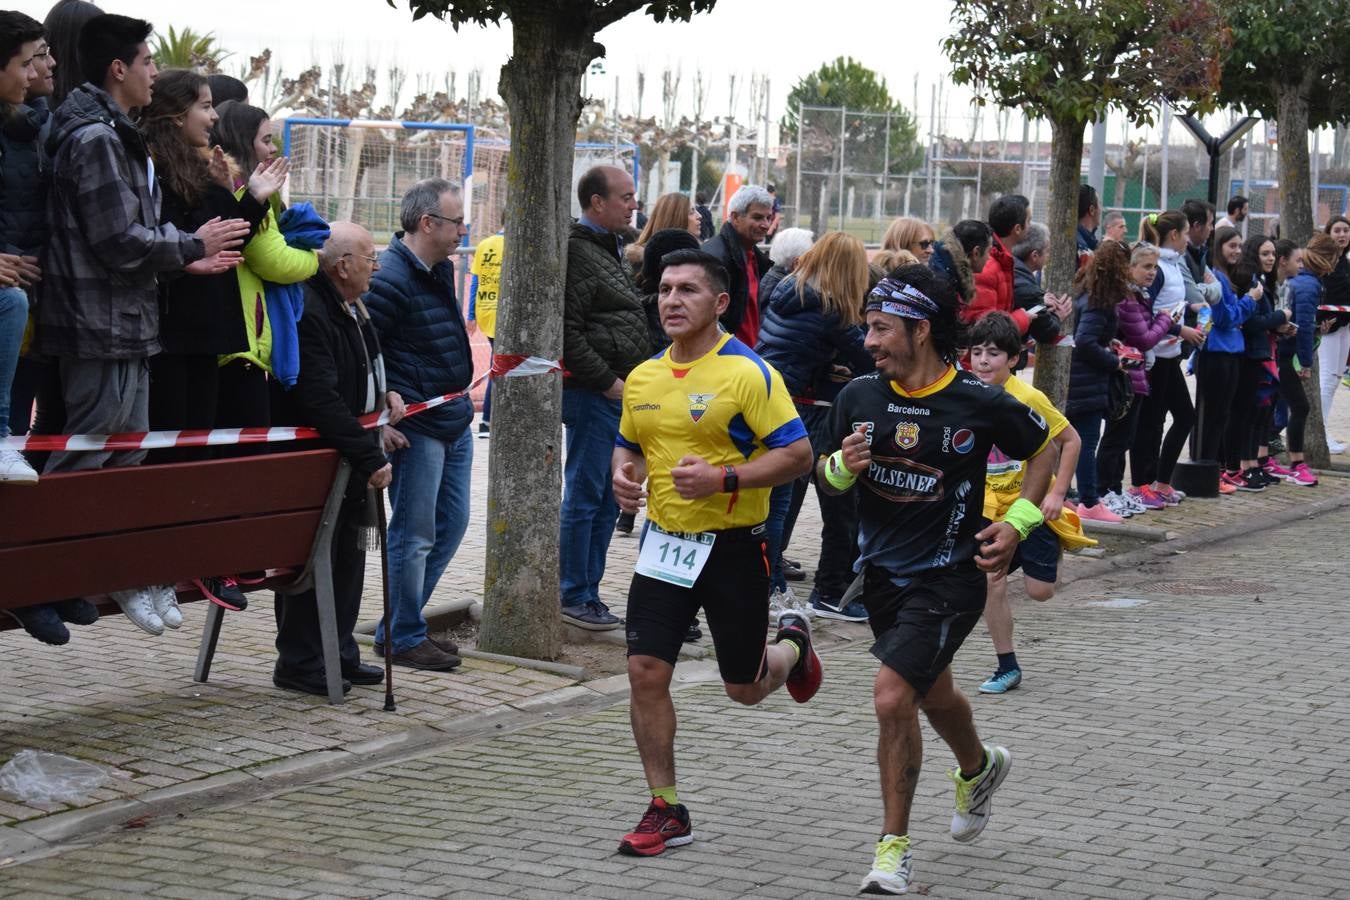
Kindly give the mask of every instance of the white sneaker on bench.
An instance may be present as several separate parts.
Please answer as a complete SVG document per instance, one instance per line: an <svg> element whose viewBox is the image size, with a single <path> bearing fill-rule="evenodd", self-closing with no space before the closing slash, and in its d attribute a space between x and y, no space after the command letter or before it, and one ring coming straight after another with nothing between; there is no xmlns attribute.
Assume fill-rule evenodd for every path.
<svg viewBox="0 0 1350 900"><path fill-rule="evenodd" d="M150 588L110 592L109 596L116 602L126 616L140 629L154 636L162 635L165 627L164 622L155 610L155 601Z"/></svg>
<svg viewBox="0 0 1350 900"><path fill-rule="evenodd" d="M0 482L19 484L36 484L39 479L38 474L18 451L10 450L0 450Z"/></svg>
<svg viewBox="0 0 1350 900"><path fill-rule="evenodd" d="M178 629L184 620L176 599L176 591L172 585L151 586L146 589L152 595L154 610L165 626L171 629Z"/></svg>

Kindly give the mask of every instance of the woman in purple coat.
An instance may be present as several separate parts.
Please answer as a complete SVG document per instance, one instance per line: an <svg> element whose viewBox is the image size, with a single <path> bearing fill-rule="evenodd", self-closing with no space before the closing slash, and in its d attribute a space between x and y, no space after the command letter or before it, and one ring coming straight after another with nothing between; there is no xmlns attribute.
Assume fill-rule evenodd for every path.
<svg viewBox="0 0 1350 900"><path fill-rule="evenodd" d="M1129 271L1129 292L1117 307L1118 326L1117 337L1122 344L1135 350L1138 354L1124 354L1123 358L1138 357L1138 362L1126 369L1134 395L1128 414L1108 424L1098 452L1098 484L1107 490L1102 499L1113 512L1118 505L1136 513L1165 505L1162 501L1133 491L1126 495L1122 489L1125 464L1125 452L1133 444L1143 398L1150 393L1146 370L1154 347L1167 335L1180 335L1181 324L1165 312L1154 313L1148 291L1157 274L1159 249L1152 244L1140 243L1131 252Z"/></svg>

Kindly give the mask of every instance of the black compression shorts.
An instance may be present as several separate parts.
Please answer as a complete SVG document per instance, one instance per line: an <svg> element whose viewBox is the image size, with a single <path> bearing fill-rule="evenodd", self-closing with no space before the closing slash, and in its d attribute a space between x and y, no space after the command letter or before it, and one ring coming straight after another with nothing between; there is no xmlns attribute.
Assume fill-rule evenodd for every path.
<svg viewBox="0 0 1350 900"><path fill-rule="evenodd" d="M719 531L706 564L692 587L686 588L635 573L629 591L626 618L628 655L652 656L674 665L691 621L702 607L712 636L722 680L729 684L751 684L762 678L767 633L769 582L765 525L760 525ZM644 528L643 541L653 535Z"/></svg>

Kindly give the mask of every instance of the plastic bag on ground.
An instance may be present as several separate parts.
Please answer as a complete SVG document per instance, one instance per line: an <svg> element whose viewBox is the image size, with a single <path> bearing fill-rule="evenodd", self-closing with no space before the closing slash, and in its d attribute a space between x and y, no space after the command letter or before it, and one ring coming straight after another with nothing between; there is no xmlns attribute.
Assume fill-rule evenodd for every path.
<svg viewBox="0 0 1350 900"><path fill-rule="evenodd" d="M47 752L26 749L21 751L0 769L0 790L23 803L74 802L87 796L106 782L110 777L103 768L70 757Z"/></svg>

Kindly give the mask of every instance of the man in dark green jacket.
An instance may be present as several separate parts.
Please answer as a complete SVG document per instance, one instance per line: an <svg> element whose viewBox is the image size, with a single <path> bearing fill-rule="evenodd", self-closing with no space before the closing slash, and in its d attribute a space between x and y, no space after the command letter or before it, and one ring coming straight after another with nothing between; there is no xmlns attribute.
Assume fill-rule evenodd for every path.
<svg viewBox="0 0 1350 900"><path fill-rule="evenodd" d="M589 630L613 630L622 624L599 599L599 587L618 510L610 481L610 463L619 424L624 378L650 354L644 310L623 260L620 232L627 228L636 205L634 181L628 173L615 167L597 166L587 171L577 184L582 215L569 234L564 317L564 386L562 418L565 429L564 493L561 517L561 599L563 620Z"/></svg>

